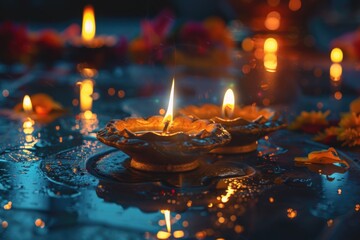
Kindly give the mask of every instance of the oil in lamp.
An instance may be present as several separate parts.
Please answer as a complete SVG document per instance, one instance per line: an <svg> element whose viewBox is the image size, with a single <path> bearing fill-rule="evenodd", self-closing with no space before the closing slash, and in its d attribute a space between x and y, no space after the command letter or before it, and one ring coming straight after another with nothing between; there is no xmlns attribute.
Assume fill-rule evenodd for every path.
<svg viewBox="0 0 360 240"><path fill-rule="evenodd" d="M165 116L152 116L148 118L140 118L132 117L119 120L110 121L104 129L100 130L97 134L97 138L102 142L106 144L117 148L121 150L131 157L130 166L135 169L144 171L159 172L180 172L192 170L199 166L198 160L200 156L209 152L213 149L230 142L230 135L221 125L208 120L191 118L187 116L181 116L173 118L174 86L175 81L173 80L167 112Z"/></svg>
<svg viewBox="0 0 360 240"><path fill-rule="evenodd" d="M242 107L242 108L235 105L235 97L232 90L228 89L225 94L222 107L212 104L205 104L201 106L190 105L180 110L179 113L185 115L192 116L198 119L209 119L222 125L231 135L231 141L225 146L221 146L212 150L212 153L227 154L251 152L257 149L257 140L274 131L286 126L279 120L274 111L270 109L266 108L261 109L253 105Z"/></svg>

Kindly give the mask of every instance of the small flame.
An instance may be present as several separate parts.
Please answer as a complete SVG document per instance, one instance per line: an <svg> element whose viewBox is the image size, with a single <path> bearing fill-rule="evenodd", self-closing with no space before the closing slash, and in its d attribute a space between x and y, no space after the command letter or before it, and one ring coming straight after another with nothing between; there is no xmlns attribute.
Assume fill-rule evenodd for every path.
<svg viewBox="0 0 360 240"><path fill-rule="evenodd" d="M30 98L29 95L25 95L23 99L23 110L27 113L31 113L33 110L32 103Z"/></svg>
<svg viewBox="0 0 360 240"><path fill-rule="evenodd" d="M82 81L80 85L80 107L81 111L86 112L84 111L90 110L91 112L92 107L93 97L92 99L93 89L93 81L88 79L83 81Z"/></svg>
<svg viewBox="0 0 360 240"><path fill-rule="evenodd" d="M235 99L233 91L230 89L228 89L225 94L224 97L222 108L222 113L223 117L230 118L233 116L235 104Z"/></svg>
<svg viewBox="0 0 360 240"><path fill-rule="evenodd" d="M95 18L94 11L93 7L90 5L86 5L83 12L82 32L82 38L87 41L91 40L94 38L96 30Z"/></svg>
<svg viewBox="0 0 360 240"><path fill-rule="evenodd" d="M165 217L166 227L168 232L171 233L171 223L170 214L170 210L163 210L163 213Z"/></svg>
<svg viewBox="0 0 360 240"><path fill-rule="evenodd" d="M173 109L174 93L174 87L175 81L173 78L172 84L170 96L169 98L169 102L167 110L165 117L164 115L163 123L166 123L171 124L173 120Z"/></svg>

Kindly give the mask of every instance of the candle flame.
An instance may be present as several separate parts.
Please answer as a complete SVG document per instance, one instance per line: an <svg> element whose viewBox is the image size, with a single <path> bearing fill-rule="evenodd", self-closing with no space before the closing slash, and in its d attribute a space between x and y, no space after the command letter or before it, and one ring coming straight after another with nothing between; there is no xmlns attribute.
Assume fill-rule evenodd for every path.
<svg viewBox="0 0 360 240"><path fill-rule="evenodd" d="M23 110L27 113L31 113L33 110L32 103L30 98L29 95L25 95L23 99Z"/></svg>
<svg viewBox="0 0 360 240"><path fill-rule="evenodd" d="M233 116L235 105L235 99L234 94L232 90L233 89L228 89L225 94L224 96L222 108L222 113L223 117L230 118Z"/></svg>
<svg viewBox="0 0 360 240"><path fill-rule="evenodd" d="M93 89L93 81L89 79L82 81L80 85L80 110L84 112L90 110L91 112L92 107L93 97L92 99Z"/></svg>
<svg viewBox="0 0 360 240"><path fill-rule="evenodd" d="M171 124L173 120L173 109L174 93L174 87L175 81L173 78L172 84L170 96L169 98L169 102L166 114L165 115L163 121L163 123L167 123L168 121L168 124Z"/></svg>
<svg viewBox="0 0 360 240"><path fill-rule="evenodd" d="M163 210L163 213L165 217L166 227L168 232L171 233L171 221L170 216L171 218L170 214L170 210Z"/></svg>
<svg viewBox="0 0 360 240"><path fill-rule="evenodd" d="M87 41L91 40L94 38L96 30L95 18L94 11L93 7L90 5L86 5L83 12L82 32L82 38Z"/></svg>

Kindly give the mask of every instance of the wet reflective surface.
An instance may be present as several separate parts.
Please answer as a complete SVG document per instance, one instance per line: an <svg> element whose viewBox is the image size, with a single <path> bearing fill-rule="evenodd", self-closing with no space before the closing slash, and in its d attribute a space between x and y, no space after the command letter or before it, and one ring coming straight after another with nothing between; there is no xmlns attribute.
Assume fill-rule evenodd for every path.
<svg viewBox="0 0 360 240"><path fill-rule="evenodd" d="M10 120L5 114L0 116L0 204L1 239L178 239L297 239L356 239L360 234L359 226L360 212L360 154L358 149L338 149L340 157L350 164L348 172L337 166L295 166L294 158L307 155L310 151L327 149L328 146L313 142L310 135L282 130L260 140L257 152L239 155L209 155L202 158L200 167L193 171L180 174L164 174L146 173L129 168L129 158L119 150L108 147L96 140L95 133L111 119L124 117L134 113L138 115L156 114L166 106L165 93L170 81L171 70L154 67L130 67L109 73L100 73L95 81L95 91L99 98L94 103L93 112L97 114L90 119L82 119L73 100L79 98L75 83L82 78L72 71L60 73L55 77L43 72L26 76L30 81L16 80L17 85L9 81L2 83L2 87L10 90L10 97L0 99L2 107L9 108L19 102L24 92L48 92L70 109L67 114L46 125L35 123L33 132L23 130L23 119ZM275 87L262 81L269 80L273 84L281 77L290 77L281 69L276 72L267 72L262 67L249 75L234 70L230 79L220 79L215 76L200 77L193 73L177 69L179 76L179 106L185 102L217 102L221 97L221 90L230 85L236 86L243 102L255 101L266 104L267 100L290 118L300 110L320 107L333 109L333 114L345 108L352 97L351 92L339 100L334 98L330 90L324 94L304 94L314 88L304 84L296 85L311 74L304 70L293 72L292 78L282 87ZM276 95L284 88L288 90L285 95ZM249 83L249 77L261 83ZM133 98L139 95L143 98Z"/></svg>

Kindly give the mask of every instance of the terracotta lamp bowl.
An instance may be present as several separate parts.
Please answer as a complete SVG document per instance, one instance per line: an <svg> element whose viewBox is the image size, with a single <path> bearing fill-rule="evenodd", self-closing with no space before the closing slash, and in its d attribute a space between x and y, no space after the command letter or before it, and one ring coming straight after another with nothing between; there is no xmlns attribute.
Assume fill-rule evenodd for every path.
<svg viewBox="0 0 360 240"><path fill-rule="evenodd" d="M175 118L165 134L163 133L164 125L162 116L154 116L147 119L141 118L128 118L121 120L114 120L109 122L106 127L97 133L97 138L102 142L110 146L116 147L124 152L131 157L131 167L140 170L158 172L179 172L192 170L199 166L198 159L201 155L208 153L213 149L230 142L231 136L221 125L208 120L203 120L195 119L183 116Z"/></svg>
<svg viewBox="0 0 360 240"><path fill-rule="evenodd" d="M269 134L286 126L278 117L273 110L266 108L260 109L254 106L247 106L243 108L236 107L233 116L229 119L218 117L222 115L222 110L219 106L211 104L203 104L205 105L199 106L190 105L178 111L182 114L194 117L200 119L210 119L216 123L221 124L231 135L231 141L225 146L221 146L212 150L211 152L216 153L223 154L244 153L254 151L257 149L257 140Z"/></svg>

